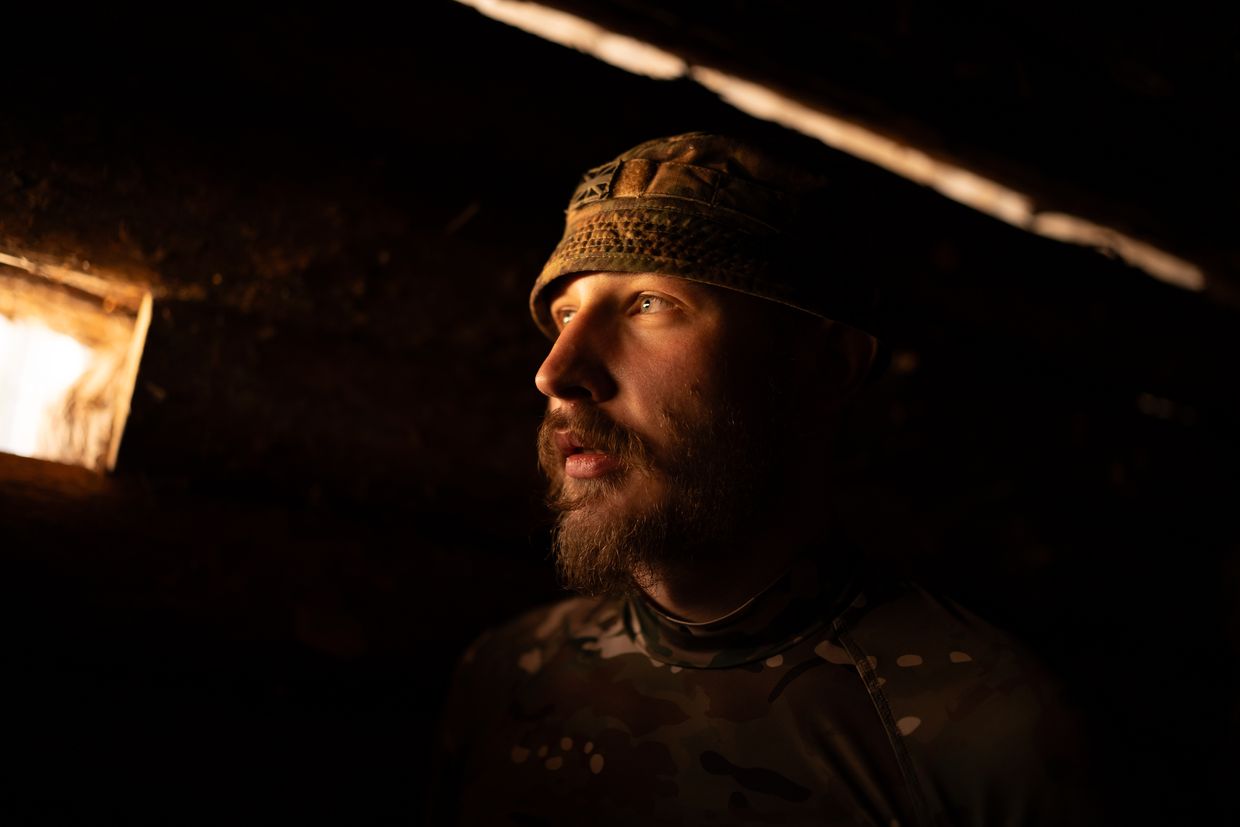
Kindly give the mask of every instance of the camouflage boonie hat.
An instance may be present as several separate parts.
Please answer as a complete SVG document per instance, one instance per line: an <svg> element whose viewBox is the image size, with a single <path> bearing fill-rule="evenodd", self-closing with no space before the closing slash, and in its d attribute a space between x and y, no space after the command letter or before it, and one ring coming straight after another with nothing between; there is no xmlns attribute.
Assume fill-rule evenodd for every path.
<svg viewBox="0 0 1240 827"><path fill-rule="evenodd" d="M550 339L558 334L542 293L554 280L577 272L600 271L669 275L725 287L868 330L868 314L875 304L875 287L861 280L855 254L845 252L850 243L844 194L831 189L825 176L737 138L696 132L649 141L586 173L567 207L566 231L535 283L529 300L534 321Z"/></svg>

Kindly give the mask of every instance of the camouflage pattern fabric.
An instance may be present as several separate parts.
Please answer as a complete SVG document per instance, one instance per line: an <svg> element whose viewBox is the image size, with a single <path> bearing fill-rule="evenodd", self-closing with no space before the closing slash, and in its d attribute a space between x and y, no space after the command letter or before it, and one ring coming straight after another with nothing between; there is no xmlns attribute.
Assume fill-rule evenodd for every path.
<svg viewBox="0 0 1240 827"><path fill-rule="evenodd" d="M1070 730L1045 672L1008 637L958 606L906 582L879 587L852 573L828 577L807 557L776 583L728 617L706 624L683 624L645 601L572 599L538 609L479 639L461 658L445 713L432 823L480 825L701 825L734 824L828 825L1055 824L1086 822L1079 806L1080 765Z"/></svg>

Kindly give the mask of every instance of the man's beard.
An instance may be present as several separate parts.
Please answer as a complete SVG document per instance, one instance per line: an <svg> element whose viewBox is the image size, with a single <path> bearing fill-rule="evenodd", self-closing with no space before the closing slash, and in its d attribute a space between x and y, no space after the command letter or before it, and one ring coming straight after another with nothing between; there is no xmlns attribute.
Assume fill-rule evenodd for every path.
<svg viewBox="0 0 1240 827"><path fill-rule="evenodd" d="M558 514L553 534L553 553L562 585L589 596L631 593L703 559L718 559L735 553L754 517L766 509L772 488L773 451L760 449L755 433L769 433L744 420L738 408L703 410L695 416L669 411L661 412L660 425L665 446L657 454L648 441L593 406L582 406L571 414L563 409L548 411L539 432L540 464L551 482L547 503ZM584 444L618 460L618 467L599 478L568 480L564 471L565 459L554 441L555 431L570 431ZM642 497L649 485L663 492L653 503ZM641 504L624 501L634 496Z"/></svg>

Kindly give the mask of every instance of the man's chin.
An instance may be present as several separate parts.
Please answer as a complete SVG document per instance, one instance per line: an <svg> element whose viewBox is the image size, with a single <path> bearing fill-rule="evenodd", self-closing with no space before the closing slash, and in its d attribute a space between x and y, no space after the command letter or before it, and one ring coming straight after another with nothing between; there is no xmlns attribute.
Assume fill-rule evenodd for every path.
<svg viewBox="0 0 1240 827"><path fill-rule="evenodd" d="M556 565L563 586L588 596L604 596L634 592L637 587L633 574L651 569L652 563L665 555L668 530L665 511L643 486L627 487L621 489L591 488L588 492L566 485L563 495L575 497L571 507L559 509L553 545Z"/></svg>
<svg viewBox="0 0 1240 827"><path fill-rule="evenodd" d="M563 476L553 488L549 503L551 507L562 514L577 513L592 515L596 519L615 519L636 518L642 513L659 507L664 494L664 486L658 481L649 477L616 472L602 477L581 479Z"/></svg>

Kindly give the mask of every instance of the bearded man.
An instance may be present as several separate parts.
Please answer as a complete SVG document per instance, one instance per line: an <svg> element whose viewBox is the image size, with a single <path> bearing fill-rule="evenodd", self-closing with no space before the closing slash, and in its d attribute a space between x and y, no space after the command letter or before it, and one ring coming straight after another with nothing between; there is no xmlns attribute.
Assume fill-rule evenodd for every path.
<svg viewBox="0 0 1240 827"><path fill-rule="evenodd" d="M1043 672L1016 643L972 614L907 582L887 582L866 567L829 519L832 424L841 406L881 368L883 347L859 326L866 289L844 266L846 239L828 243L848 200L818 174L735 138L695 133L647 142L587 174L571 200L564 237L536 282L530 300L534 320L553 343L534 381L549 402L538 445L557 520L553 545L560 578L581 595L529 613L474 643L462 658L445 713L435 822L473 824L1061 824L1077 819L1078 777L1071 730Z"/></svg>

